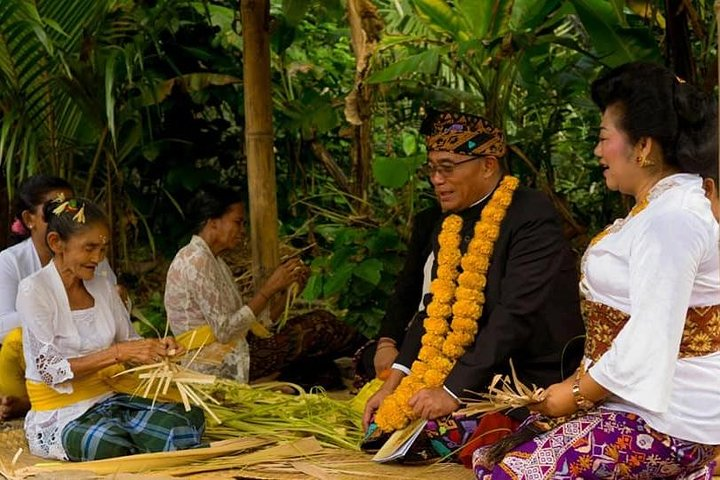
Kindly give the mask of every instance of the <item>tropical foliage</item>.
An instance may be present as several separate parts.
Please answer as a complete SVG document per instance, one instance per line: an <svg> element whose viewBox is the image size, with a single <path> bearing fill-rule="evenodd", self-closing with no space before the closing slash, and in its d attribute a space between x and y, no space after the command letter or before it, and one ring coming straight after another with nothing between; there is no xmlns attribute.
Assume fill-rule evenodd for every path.
<svg viewBox="0 0 720 480"><path fill-rule="evenodd" d="M425 159L417 127L424 108L452 108L484 114L505 128L511 142L510 169L525 182L551 194L566 222L568 235L582 248L587 236L625 208L618 198L606 193L592 153L598 115L588 101L588 83L603 68L639 58L671 63L683 76L712 89L717 82L715 31L712 2L617 0L272 0L272 87L281 232L296 246L307 246L313 273L303 298L327 301L368 335L376 328L400 265L413 213L432 202L428 183L415 172ZM115 229L115 265L120 271L137 277L168 256L186 239L183 206L197 186L209 182L239 185L246 184L242 76L242 32L236 0L3 0L0 4L0 165L8 196L27 175L44 170L69 178L80 193L105 203ZM155 316L159 305L157 293L150 302Z"/></svg>

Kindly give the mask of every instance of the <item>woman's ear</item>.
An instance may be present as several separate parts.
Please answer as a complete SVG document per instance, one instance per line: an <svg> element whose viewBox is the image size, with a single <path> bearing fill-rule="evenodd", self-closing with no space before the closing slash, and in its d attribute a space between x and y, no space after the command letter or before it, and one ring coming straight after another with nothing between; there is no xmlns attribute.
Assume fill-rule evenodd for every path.
<svg viewBox="0 0 720 480"><path fill-rule="evenodd" d="M712 178L707 177L703 179L703 187L706 193L707 198L712 200L714 196L718 196L717 186Z"/></svg>
<svg viewBox="0 0 720 480"><path fill-rule="evenodd" d="M47 242L50 249L53 253L53 256L63 252L65 244L66 243L62 240L57 232L49 232L47 235Z"/></svg>
<svg viewBox="0 0 720 480"><path fill-rule="evenodd" d="M23 210L21 214L22 221L26 227L30 230L34 229L35 225L35 221L34 219L35 215L29 210Z"/></svg>

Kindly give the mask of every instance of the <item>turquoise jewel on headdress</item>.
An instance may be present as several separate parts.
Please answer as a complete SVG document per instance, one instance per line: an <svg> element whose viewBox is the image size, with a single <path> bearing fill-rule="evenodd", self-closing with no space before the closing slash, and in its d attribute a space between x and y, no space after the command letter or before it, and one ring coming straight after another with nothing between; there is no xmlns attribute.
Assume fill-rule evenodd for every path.
<svg viewBox="0 0 720 480"><path fill-rule="evenodd" d="M477 144L474 141L470 140L472 141L468 141L468 145L469 149L471 149L475 148Z"/></svg>

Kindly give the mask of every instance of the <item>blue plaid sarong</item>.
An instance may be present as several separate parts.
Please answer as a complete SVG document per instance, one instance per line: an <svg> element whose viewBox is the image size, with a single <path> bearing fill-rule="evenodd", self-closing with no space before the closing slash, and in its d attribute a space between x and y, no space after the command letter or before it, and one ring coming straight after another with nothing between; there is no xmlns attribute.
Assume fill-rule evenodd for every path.
<svg viewBox="0 0 720 480"><path fill-rule="evenodd" d="M187 413L182 404L156 402L153 407L152 401L140 397L123 394L117 394L91 407L82 415L65 426L62 433L62 444L70 460L77 461L96 460L140 453L179 450L200 446L204 427L204 416L201 409L193 407Z"/></svg>

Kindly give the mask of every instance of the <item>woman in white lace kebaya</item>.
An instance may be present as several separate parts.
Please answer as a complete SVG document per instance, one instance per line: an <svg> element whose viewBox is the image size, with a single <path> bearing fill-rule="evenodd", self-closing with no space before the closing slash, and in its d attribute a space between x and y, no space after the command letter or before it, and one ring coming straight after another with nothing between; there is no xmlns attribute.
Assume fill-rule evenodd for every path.
<svg viewBox="0 0 720 480"><path fill-rule="evenodd" d="M256 332L259 315L270 305L270 299L282 296L290 284L297 283L302 286L307 278L308 270L297 257L281 264L249 301L244 302L228 266L220 256L224 252L238 246L243 237L244 207L240 195L233 190L216 187L208 187L198 192L188 206L186 213L193 225L195 233L188 244L177 253L168 271L164 301L169 323L178 340L190 349L203 345L203 349L193 363L193 368L243 382L266 375L287 366L302 357L319 358L338 353L348 346L355 335L353 331L328 312L318 310L289 320L280 332L269 338L247 337L252 327ZM282 312L285 302L280 298L271 309L268 320L260 329L265 331Z"/></svg>
<svg viewBox="0 0 720 480"><path fill-rule="evenodd" d="M25 430L31 453L46 458L68 459L76 461L98 459L143 452L174 450L199 445L204 423L202 411L195 409L185 413L183 405L157 402L153 408L149 400L116 393L102 379L101 371L124 362L146 364L156 362L181 350L172 339L139 339L132 329L127 312L114 286L107 277L95 275L96 267L104 258L109 238L107 219L98 207L88 202L74 199L66 202L49 202L44 208L44 216L47 220L47 242L54 257L44 268L20 282L16 305L23 324L23 339L27 384L31 405L25 421Z"/></svg>
<svg viewBox="0 0 720 480"><path fill-rule="evenodd" d="M69 183L61 178L44 175L36 175L27 179L17 190L12 207L14 220L11 228L12 240L18 243L0 252L0 343L2 347L0 351L0 420L24 414L30 407L25 384L25 367L22 351L22 335L20 327L20 317L16 309L16 300L19 283L22 279L39 270L51 260L51 252L46 242L46 225L42 210L45 203L61 195L70 198L74 193ZM105 276L114 284L117 280L106 260L98 265L96 275Z"/></svg>
<svg viewBox="0 0 720 480"><path fill-rule="evenodd" d="M718 249L720 229L702 188L702 174L716 164L718 148L716 104L712 98L679 79L664 66L638 62L617 67L593 83L593 99L603 113L596 150L608 188L633 196L637 202L628 216L613 223L591 241L582 263L581 289L587 334L584 361L575 375L546 389L543 401L529 408L538 412L517 432L493 447L477 450L474 457L475 473L480 480L658 478L711 479L713 454L720 443L720 259Z"/></svg>

